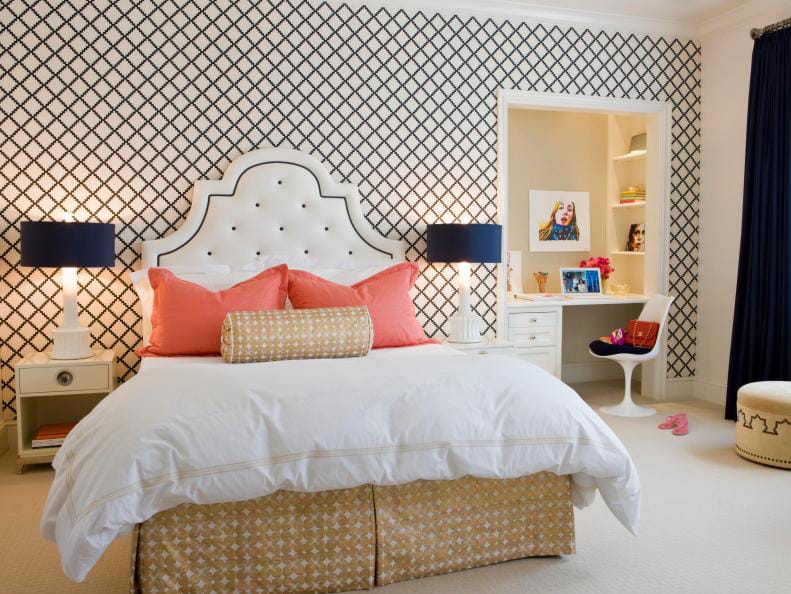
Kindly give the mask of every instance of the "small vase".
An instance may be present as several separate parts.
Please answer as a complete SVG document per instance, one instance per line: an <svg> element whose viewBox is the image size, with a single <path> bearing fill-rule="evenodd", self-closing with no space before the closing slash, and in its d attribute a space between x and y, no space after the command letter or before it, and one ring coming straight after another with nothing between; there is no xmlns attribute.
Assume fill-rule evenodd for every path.
<svg viewBox="0 0 791 594"><path fill-rule="evenodd" d="M608 281L609 279L602 278L602 292L603 294L607 294L611 291L609 291Z"/></svg>
<svg viewBox="0 0 791 594"><path fill-rule="evenodd" d="M546 286L548 275L540 272L535 272L537 273L533 273L534 278L536 282L537 288L537 293L542 294L546 292Z"/></svg>

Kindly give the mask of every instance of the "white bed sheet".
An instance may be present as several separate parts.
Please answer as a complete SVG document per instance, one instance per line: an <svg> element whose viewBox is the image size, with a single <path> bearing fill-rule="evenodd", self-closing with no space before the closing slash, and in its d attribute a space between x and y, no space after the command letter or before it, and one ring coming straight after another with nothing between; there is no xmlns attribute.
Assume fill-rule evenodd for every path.
<svg viewBox="0 0 791 594"><path fill-rule="evenodd" d="M374 359L415 356L452 355L464 356L465 353L443 344L428 343L423 345L394 348L379 348L370 350L367 359ZM140 370L156 368L182 368L192 366L196 364L205 365L227 365L220 355L215 357L195 356L193 357L146 357L141 360ZM300 363L296 361L290 364Z"/></svg>
<svg viewBox="0 0 791 594"><path fill-rule="evenodd" d="M253 499L279 490L320 491L366 484L399 484L421 479L449 480L468 475L492 478L511 478L543 471L572 475L572 497L577 508L592 503L597 488L614 514L626 527L636 534L640 509L639 480L633 462L619 439L573 390L543 370L515 358L495 355L466 355L442 345L375 350L365 358L228 365L219 358L145 358L138 374L103 400L72 432L55 458L56 475L41 519L41 533L58 544L65 574L81 582L112 540L157 513L185 502L208 503Z"/></svg>

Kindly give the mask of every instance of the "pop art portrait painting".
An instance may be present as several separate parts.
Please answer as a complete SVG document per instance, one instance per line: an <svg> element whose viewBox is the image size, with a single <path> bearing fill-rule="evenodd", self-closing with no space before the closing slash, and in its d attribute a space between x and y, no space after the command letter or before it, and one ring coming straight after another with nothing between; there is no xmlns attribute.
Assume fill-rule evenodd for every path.
<svg viewBox="0 0 791 594"><path fill-rule="evenodd" d="M590 198L588 192L530 190L529 197L530 252L582 252L590 250Z"/></svg>

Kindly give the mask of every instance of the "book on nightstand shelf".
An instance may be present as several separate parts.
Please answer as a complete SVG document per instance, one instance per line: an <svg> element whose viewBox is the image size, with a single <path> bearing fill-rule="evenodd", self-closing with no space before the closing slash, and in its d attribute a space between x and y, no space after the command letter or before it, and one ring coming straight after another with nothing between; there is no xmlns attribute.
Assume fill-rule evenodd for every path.
<svg viewBox="0 0 791 594"><path fill-rule="evenodd" d="M32 448L55 447L62 445L67 435L76 424L76 422L69 422L53 424L42 425L33 436L31 443Z"/></svg>

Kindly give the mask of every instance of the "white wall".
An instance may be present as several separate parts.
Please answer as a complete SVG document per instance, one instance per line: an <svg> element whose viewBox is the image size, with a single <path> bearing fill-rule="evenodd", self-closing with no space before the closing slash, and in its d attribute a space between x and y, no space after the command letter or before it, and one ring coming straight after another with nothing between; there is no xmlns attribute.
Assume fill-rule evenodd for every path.
<svg viewBox="0 0 791 594"><path fill-rule="evenodd" d="M550 273L547 291L560 293L559 268L578 266L581 259L606 254L607 179L608 161L608 115L595 113L525 109L509 109L508 118L508 249L522 251L523 287L525 292L536 292L533 271L546 271ZM590 195L590 231L591 249L587 252L529 252L529 194L531 190L550 190L587 191ZM589 342L618 328L626 326L628 320L637 317L641 306L589 306L567 308L563 315L563 381L572 382L622 378L622 370L611 362L593 360L588 349Z"/></svg>
<svg viewBox="0 0 791 594"><path fill-rule="evenodd" d="M607 178L607 115L581 112L555 111L528 109L510 109L508 115L508 249L522 251L522 272L524 292L536 292L536 284L532 274L536 271L549 271L547 291L560 293L559 268L578 266L582 259L606 254L605 234ZM585 252L529 252L529 194L530 190L582 191L590 194L590 250Z"/></svg>
<svg viewBox="0 0 791 594"><path fill-rule="evenodd" d="M720 19L719 28L702 34L702 95L701 200L699 244L699 286L695 386L693 391L697 397L724 405L734 304L741 223L747 103L753 41L748 33L751 28L764 26L791 16L791 6L781 7L779 2L751 2L729 18Z"/></svg>

